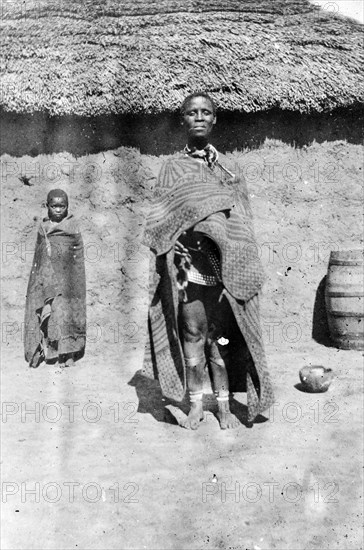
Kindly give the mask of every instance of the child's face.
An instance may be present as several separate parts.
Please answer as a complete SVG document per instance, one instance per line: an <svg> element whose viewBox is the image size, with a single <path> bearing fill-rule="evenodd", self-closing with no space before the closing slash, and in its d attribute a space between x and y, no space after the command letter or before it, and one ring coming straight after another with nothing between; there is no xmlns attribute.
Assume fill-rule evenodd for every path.
<svg viewBox="0 0 364 550"><path fill-rule="evenodd" d="M47 205L48 209L48 216L50 220L58 223L64 219L67 215L68 211L68 204L65 198L61 197L54 197L50 199Z"/></svg>

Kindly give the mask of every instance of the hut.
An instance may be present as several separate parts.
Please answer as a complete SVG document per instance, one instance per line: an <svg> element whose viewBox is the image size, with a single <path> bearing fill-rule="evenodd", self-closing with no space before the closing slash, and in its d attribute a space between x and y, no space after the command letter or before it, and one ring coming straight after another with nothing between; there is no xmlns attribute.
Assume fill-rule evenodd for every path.
<svg viewBox="0 0 364 550"><path fill-rule="evenodd" d="M362 133L364 86L363 26L303 0L6 0L0 2L2 41L1 85L2 321L2 435L9 434L10 447L3 446L4 488L4 517L2 535L10 548L253 548L290 549L363 548L358 521L361 516L361 401L362 359L358 353L328 347L322 291L330 250L362 244ZM268 423L261 417L253 430L238 430L235 436L217 432L210 415L197 437L176 427L155 383L143 384L134 373L142 366L148 286L148 264L140 240L149 194L163 159L183 144L177 109L183 97L195 88L208 90L218 105L218 122L212 143L242 169L249 189L259 251L268 278L262 294L262 328L277 401ZM36 234L48 190L59 186L69 193L71 211L80 218L85 249L87 300L87 341L85 355L78 368L61 373L49 365L29 370L23 358L22 327L26 292ZM297 391L299 368L310 363L331 366L337 376L327 395L307 394Z"/></svg>
<svg viewBox="0 0 364 550"><path fill-rule="evenodd" d="M97 302L117 303L111 293L121 284L117 277L101 291L105 263L97 261L107 238L109 259L134 259L140 228L134 218L120 238L120 208L130 208L151 188L162 157L182 146L178 110L182 99L193 90L203 89L209 92L218 106L219 125L213 141L220 151L231 153L235 162L243 164L257 221L257 236L268 275L266 310L266 331L269 340L278 318L282 326L279 343L300 343L304 325L308 342L311 337L312 317L323 311L320 282L326 271L329 248L360 241L362 227L358 219L362 155L360 147L363 120L364 86L363 26L358 22L319 8L305 0L275 0L264 2L252 0L201 0L146 2L139 0L121 3L115 0L36 0L23 3L11 2L2 4L3 63L1 69L1 150L4 155L3 186L10 202L18 184L40 184L29 198L34 212L44 197L44 189L63 182L89 220L90 286L98 285ZM5 233L11 241L28 238L35 223L29 218L23 228ZM24 204L17 197L11 207L21 220ZM123 251L127 232L134 240L129 255ZM316 323L320 333L324 320L320 316Z"/></svg>
<svg viewBox="0 0 364 550"><path fill-rule="evenodd" d="M161 154L173 151L180 138L177 131L176 113L183 97L192 90L203 88L211 94L229 124L229 135L220 135L218 146L230 150L258 146L268 137L302 145L313 140L347 139L357 143L360 125L359 114L364 98L363 28L359 23L321 9L305 0L275 0L268 2L229 0L144 2L140 0L120 3L115 0L90 1L86 0L36 0L23 3L3 2L1 91L2 151L15 155L48 153L67 150L78 155L113 148L123 144L139 147L143 153Z"/></svg>

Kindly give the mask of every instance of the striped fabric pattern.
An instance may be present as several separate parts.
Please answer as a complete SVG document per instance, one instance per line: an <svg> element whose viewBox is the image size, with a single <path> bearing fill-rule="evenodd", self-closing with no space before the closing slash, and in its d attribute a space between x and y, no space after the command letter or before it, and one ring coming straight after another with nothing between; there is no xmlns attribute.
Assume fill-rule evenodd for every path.
<svg viewBox="0 0 364 550"><path fill-rule="evenodd" d="M170 160L162 170L158 183L158 192L165 191L153 201L147 221L143 242L158 255L163 255L171 249L182 232L192 227L213 240L219 247L222 267L222 282L233 296L241 300L247 300L259 291L264 281L264 276L253 231L250 210L243 205L247 200L247 193L243 192L244 200L239 195L238 185L244 186L241 180L230 186L222 184L218 172L214 172L205 165L190 157L179 156L173 164Z"/></svg>

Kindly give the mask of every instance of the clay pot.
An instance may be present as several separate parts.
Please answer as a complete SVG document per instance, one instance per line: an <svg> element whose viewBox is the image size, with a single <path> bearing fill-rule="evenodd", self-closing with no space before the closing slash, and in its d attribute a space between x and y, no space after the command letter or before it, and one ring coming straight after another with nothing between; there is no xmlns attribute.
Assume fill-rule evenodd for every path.
<svg viewBox="0 0 364 550"><path fill-rule="evenodd" d="M299 372L300 379L303 386L306 391L314 393L323 392L327 391L333 379L334 374L332 369L323 367L324 366L315 365L317 366L307 366L302 368Z"/></svg>

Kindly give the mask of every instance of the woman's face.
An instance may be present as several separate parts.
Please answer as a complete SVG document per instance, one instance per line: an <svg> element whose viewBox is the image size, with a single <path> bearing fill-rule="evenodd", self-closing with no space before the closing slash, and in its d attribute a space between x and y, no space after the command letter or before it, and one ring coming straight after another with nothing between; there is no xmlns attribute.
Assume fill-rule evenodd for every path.
<svg viewBox="0 0 364 550"><path fill-rule="evenodd" d="M209 136L216 121L216 116L214 115L211 103L207 98L198 96L191 99L187 105L183 117L183 124L186 129L189 138L194 139L203 139Z"/></svg>

